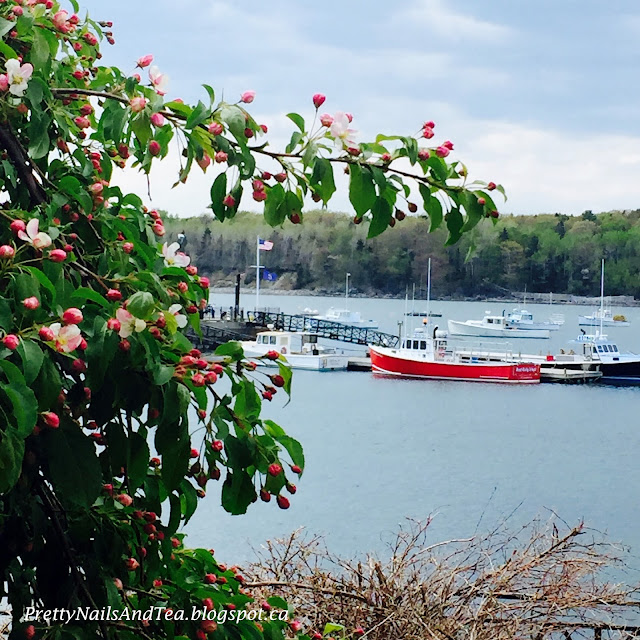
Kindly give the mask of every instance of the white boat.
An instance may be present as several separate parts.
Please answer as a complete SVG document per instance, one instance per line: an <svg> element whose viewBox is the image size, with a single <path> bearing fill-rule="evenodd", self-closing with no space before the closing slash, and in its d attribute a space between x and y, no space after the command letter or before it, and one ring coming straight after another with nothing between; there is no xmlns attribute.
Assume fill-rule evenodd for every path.
<svg viewBox="0 0 640 640"><path fill-rule="evenodd" d="M527 329L517 328L508 324L506 316L495 316L488 314L481 320L475 320L459 321L449 320L448 323L449 334L453 336L488 337L521 338L529 338L546 339L550 338L550 333L548 329Z"/></svg>
<svg viewBox="0 0 640 640"><path fill-rule="evenodd" d="M542 330L557 331L564 321L564 317L560 323L559 318L555 318L556 322L550 318L549 321L535 322L532 313L525 309L515 309L505 315L506 318L507 326L527 330Z"/></svg>
<svg viewBox="0 0 640 640"><path fill-rule="evenodd" d="M240 342L247 357L257 359L258 364L266 366L277 366L277 361L261 357L272 351L276 351L284 357L291 368L319 371L327 371L346 370L348 363L349 356L334 349L318 344L318 336L314 334L270 330L257 333L256 341L244 341Z"/></svg>
<svg viewBox="0 0 640 640"><path fill-rule="evenodd" d="M606 309L600 308L595 310L591 315L582 315L578 317L579 326L606 327L623 327L630 326L630 322L627 321L624 315L613 315L611 309L605 308Z"/></svg>
<svg viewBox="0 0 640 640"><path fill-rule="evenodd" d="M378 329L378 323L374 320L366 320L362 318L360 312L343 309L330 308L325 314L321 314L310 316L313 319L339 323L350 326L373 329Z"/></svg>
<svg viewBox="0 0 640 640"><path fill-rule="evenodd" d="M350 273L346 273L345 290L345 309L334 308L330 308L326 314L318 314L310 316L313 319L331 322L335 322L340 324L362 328L371 329L377 329L378 325L377 321L369 319L367 320L363 319L360 312L348 310L349 290L349 283Z"/></svg>
<svg viewBox="0 0 640 640"><path fill-rule="evenodd" d="M621 327L630 326L624 315L616 315L614 316L610 307L605 308L604 299L604 284L605 262L602 258L601 269L601 295L600 308L595 310L592 314L578 317L579 326L596 326L601 328L599 333L602 334L602 327Z"/></svg>

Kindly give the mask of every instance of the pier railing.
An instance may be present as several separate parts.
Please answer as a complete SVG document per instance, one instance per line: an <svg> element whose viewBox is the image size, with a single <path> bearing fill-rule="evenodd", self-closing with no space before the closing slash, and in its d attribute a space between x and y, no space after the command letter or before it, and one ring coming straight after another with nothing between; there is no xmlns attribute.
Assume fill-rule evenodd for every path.
<svg viewBox="0 0 640 640"><path fill-rule="evenodd" d="M264 327L271 326L279 330L312 333L322 338L360 345L366 345L370 344L378 346L391 347L397 346L399 342L398 336L372 329L323 320L304 315L295 315L280 313L271 313L263 311L249 313L249 318L259 325Z"/></svg>

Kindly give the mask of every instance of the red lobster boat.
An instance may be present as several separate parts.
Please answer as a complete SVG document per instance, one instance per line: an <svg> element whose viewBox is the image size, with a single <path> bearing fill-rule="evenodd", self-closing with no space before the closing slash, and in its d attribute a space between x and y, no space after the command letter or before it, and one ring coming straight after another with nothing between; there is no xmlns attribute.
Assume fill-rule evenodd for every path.
<svg viewBox="0 0 640 640"><path fill-rule="evenodd" d="M540 382L540 364L517 362L507 354L470 349L467 346L463 352L448 347L445 333L434 330L432 338L424 329L417 329L412 337L403 338L400 348L369 346L373 373L381 375L430 379L487 382L536 384Z"/></svg>

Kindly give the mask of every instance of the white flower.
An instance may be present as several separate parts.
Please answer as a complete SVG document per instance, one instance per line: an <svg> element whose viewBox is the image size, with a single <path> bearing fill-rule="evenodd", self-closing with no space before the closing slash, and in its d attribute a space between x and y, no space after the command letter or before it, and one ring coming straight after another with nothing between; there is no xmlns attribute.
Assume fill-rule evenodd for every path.
<svg viewBox="0 0 640 640"><path fill-rule="evenodd" d="M180 247L180 243L175 242L170 245L164 243L162 247L162 253L166 265L169 266L185 267L189 265L191 258L184 253L179 251Z"/></svg>
<svg viewBox="0 0 640 640"><path fill-rule="evenodd" d="M9 92L18 97L22 97L27 87L28 82L33 72L33 67L29 62L22 65L18 59L13 58L6 61L5 66L7 73L7 77L9 85Z"/></svg>
<svg viewBox="0 0 640 640"><path fill-rule="evenodd" d="M130 312L123 308L119 308L116 312L116 318L122 324L118 333L121 338L126 338L135 332L142 332L146 327L146 323L144 320L134 317Z"/></svg>
<svg viewBox="0 0 640 640"><path fill-rule="evenodd" d="M357 131L349 128L350 120L346 113L342 112L336 112L333 117L333 122L331 123L329 128L331 136L337 141L341 141L344 147L357 147L354 137Z"/></svg>
<svg viewBox="0 0 640 640"><path fill-rule="evenodd" d="M168 310L171 314L175 316L178 328L184 328L188 324L188 320L186 316L179 313L182 308L180 304L175 304L170 306Z"/></svg>
<svg viewBox="0 0 640 640"><path fill-rule="evenodd" d="M165 74L161 73L158 67L154 65L150 67L149 72L149 77L152 84L154 88L159 95L165 95L168 89L169 77Z"/></svg>
<svg viewBox="0 0 640 640"><path fill-rule="evenodd" d="M49 247L52 243L52 240L50 236L43 232L39 232L39 220L35 218L29 221L26 226L26 232L22 230L18 232L18 237L22 240L31 244L37 249L41 249Z"/></svg>

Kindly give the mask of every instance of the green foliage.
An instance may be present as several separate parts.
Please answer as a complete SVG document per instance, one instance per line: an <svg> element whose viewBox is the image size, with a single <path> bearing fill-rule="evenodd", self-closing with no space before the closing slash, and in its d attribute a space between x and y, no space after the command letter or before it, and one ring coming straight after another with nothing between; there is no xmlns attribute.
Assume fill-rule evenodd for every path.
<svg viewBox="0 0 640 640"><path fill-rule="evenodd" d="M55 638L204 638L215 632L219 637L279 640L288 628L283 619L213 625L201 621L163 616L143 625L139 620L91 622L25 630L20 618L27 608L111 607L115 611L186 611L204 606L218 612L255 610L258 606L242 588L243 576L217 562L210 551L185 549L180 528L194 515L210 484L222 480L222 507L232 514L244 513L258 497L287 509L289 502L280 494L304 468L303 447L276 424L263 418L263 398L272 399L271 379L246 360L238 343L223 345L214 357L201 354L186 337L189 330L199 333L199 311L207 304L209 284L178 246L162 240L166 230L160 212L147 210L139 197L112 185L113 174L128 167L148 173L155 162L167 156L174 134L185 144L176 184L186 181L192 170L207 170L213 160L222 169L210 183L211 210L218 221L234 218L245 186L251 185L254 199L265 203L264 222L273 226L301 222L305 195L327 204L335 192L335 166L351 167L350 199L360 219L366 216L372 237L394 224L393 211L416 183L438 194L447 210L463 210L469 228L488 212L471 203L479 187L466 185L455 163L421 161L416 138L384 137L396 147L350 141L347 132L324 124L309 132L302 116L290 113L295 130L287 153L274 152L255 139L265 133L241 103L218 102L213 88L204 86L208 100L193 106L164 99L154 75L148 84L112 66L98 66L100 39L112 40L108 25L62 11L59 2L0 2L0 62L6 72L0 91L0 187L3 197L0 212L0 538L0 596L12 605L12 637L39 635ZM291 393L291 371L280 361L276 385ZM265 174L258 163L276 158L283 170L275 176ZM396 170L393 161L407 158L417 173ZM76 14L84 16L75 0L70 0ZM344 129L347 118L335 116Z"/></svg>

